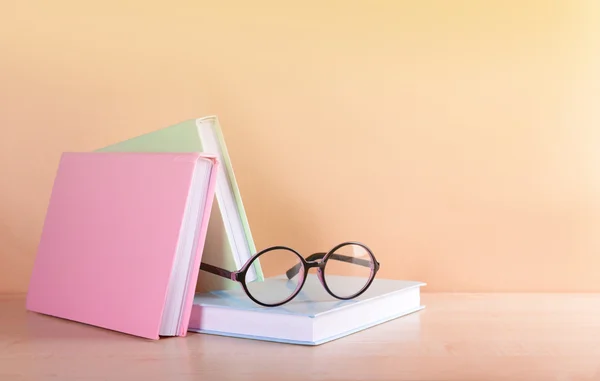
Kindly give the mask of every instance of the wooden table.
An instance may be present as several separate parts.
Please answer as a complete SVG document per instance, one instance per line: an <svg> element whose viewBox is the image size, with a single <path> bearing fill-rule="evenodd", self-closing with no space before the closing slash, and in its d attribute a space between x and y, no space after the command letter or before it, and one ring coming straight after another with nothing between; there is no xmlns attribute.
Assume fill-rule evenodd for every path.
<svg viewBox="0 0 600 381"><path fill-rule="evenodd" d="M317 347L308 347L189 333L188 338L167 338L156 342L25 311L23 297L0 296L0 380L218 380L300 380L315 379L338 380L589 380L600 380L600 295L466 294L426 294L422 296L427 308L423 311Z"/></svg>

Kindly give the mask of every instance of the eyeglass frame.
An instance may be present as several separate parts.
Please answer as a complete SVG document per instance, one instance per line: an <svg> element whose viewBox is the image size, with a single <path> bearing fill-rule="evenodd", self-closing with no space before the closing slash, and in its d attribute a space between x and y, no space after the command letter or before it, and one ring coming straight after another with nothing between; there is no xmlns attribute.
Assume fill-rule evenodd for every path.
<svg viewBox="0 0 600 381"><path fill-rule="evenodd" d="M305 258L297 251L290 247L279 245L268 247L258 252L248 259L241 269L235 271L231 271L209 264L201 262L200 269L218 276L240 283L246 294L251 300L260 305L267 307L276 307L288 303L296 297L305 284L310 268L317 268L317 274L320 282L324 288L332 297L342 300L348 300L356 298L365 292L371 285L380 267L380 263L378 262L370 248L361 242L353 241L346 241L335 246L327 252L319 252L311 254ZM248 289L246 282L246 276L252 264L261 256L273 250L287 250L292 252L299 258L300 262L286 271L286 275L289 280L299 273L302 268L304 275L294 291L288 298L280 302L274 303L264 303L254 298ZM325 270L327 262L330 258L371 268L370 275L368 280L360 290L350 296L344 297L339 296L332 292L327 283L325 276ZM371 261L335 253L340 248L349 245L356 245L364 248L371 258Z"/></svg>

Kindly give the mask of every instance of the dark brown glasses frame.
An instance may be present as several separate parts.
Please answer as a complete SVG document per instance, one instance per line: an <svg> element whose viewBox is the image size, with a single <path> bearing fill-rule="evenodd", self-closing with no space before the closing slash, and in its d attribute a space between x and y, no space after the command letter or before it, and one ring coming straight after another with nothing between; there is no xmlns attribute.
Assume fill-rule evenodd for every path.
<svg viewBox="0 0 600 381"><path fill-rule="evenodd" d="M320 281L325 290L332 296L338 299L347 300L355 298L359 296L367 290L373 281L380 267L380 263L376 259L371 250L365 245L359 242L353 241L349 241L338 244L327 252L321 252L312 254L305 258L295 250L286 246L273 246L260 251L254 255L237 271L230 271L205 263L201 263L200 269L207 272L238 282L241 284L247 296L257 304L268 307L274 307L282 305L294 299L301 290L305 283L308 273L311 268L317 268L317 274ZM274 250L286 250L291 252L298 257L299 263L286 271L287 278L291 279L303 269L303 277L292 294L286 299L280 302L271 304L262 302L253 297L249 291L246 282L246 276L253 263L263 255ZM342 297L333 293L327 284L325 275L326 271L326 265L329 260L336 260L351 263L370 268L371 269L369 278L363 287L357 292L349 296ZM371 260L362 259L335 253L341 247L355 245L363 247L371 258Z"/></svg>

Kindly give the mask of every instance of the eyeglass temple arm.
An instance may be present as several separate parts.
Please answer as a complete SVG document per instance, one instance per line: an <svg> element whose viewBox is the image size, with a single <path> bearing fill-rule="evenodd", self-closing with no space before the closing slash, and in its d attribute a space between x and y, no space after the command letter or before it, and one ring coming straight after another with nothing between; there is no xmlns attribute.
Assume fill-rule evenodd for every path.
<svg viewBox="0 0 600 381"><path fill-rule="evenodd" d="M209 264L203 263L201 263L200 269L219 276L232 280L233 273L229 271Z"/></svg>
<svg viewBox="0 0 600 381"><path fill-rule="evenodd" d="M329 258L334 260L338 260L344 262L355 264L366 267L371 267L371 261L367 260L339 254L333 253ZM287 270L286 275L288 279L291 279L298 274L302 266L300 263ZM308 261L313 261L324 258L326 253L321 252L312 254L305 259Z"/></svg>

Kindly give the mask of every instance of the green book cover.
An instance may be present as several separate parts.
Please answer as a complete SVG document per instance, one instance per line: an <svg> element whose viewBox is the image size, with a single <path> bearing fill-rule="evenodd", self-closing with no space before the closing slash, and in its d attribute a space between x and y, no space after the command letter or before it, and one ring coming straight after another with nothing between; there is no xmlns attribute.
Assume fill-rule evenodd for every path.
<svg viewBox="0 0 600 381"><path fill-rule="evenodd" d="M234 237L228 219L223 217L226 213L224 193L228 191L223 187L224 179L228 182L233 194L236 208L235 216L240 220L243 230L247 252L250 256L255 253L256 249L238 187L219 121L216 116L208 116L203 118L188 120L170 126L119 142L97 150L99 152L203 152L217 155L220 167L218 175L223 177L217 181L215 196L215 202L212 209L202 258L202 262L224 268L231 271L239 269L248 258L242 257L236 264L236 257L234 253ZM196 292L202 292L240 287L237 283L200 270ZM209 129L216 138L216 143L220 149L216 150L213 144L206 140L206 133ZM263 275L259 262L255 261L254 271L257 280L263 280ZM204 136L200 129L205 132Z"/></svg>

